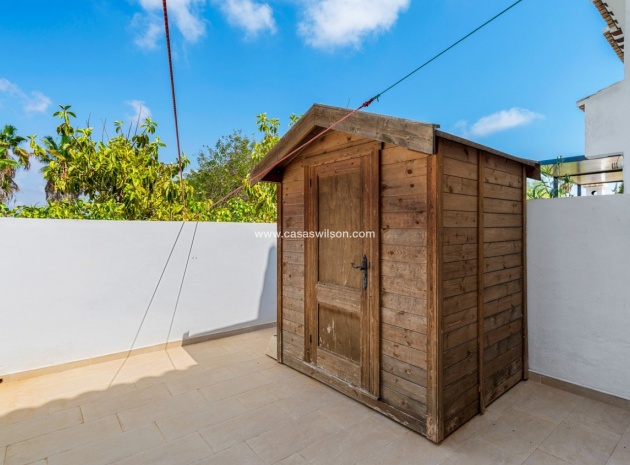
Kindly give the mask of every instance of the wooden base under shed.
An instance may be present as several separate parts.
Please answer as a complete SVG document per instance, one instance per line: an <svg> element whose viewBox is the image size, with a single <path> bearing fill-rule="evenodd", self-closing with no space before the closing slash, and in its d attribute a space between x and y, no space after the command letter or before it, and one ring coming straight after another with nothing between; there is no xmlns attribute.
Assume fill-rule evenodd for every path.
<svg viewBox="0 0 630 465"><path fill-rule="evenodd" d="M366 113L356 113L328 132L329 126L348 114L347 110L315 105L300 119L251 173L278 185L278 352L279 361L321 381L396 420L438 443L527 375L527 353L525 275L525 203L526 177L539 177L537 163L520 159L439 131L438 126ZM300 151L287 157L294 149L319 134L316 140Z"/></svg>

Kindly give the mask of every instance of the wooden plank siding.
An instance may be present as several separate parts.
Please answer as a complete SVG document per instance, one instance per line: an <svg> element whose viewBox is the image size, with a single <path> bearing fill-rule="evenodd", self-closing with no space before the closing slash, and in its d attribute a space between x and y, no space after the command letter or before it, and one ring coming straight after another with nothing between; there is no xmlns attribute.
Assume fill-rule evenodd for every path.
<svg viewBox="0 0 630 465"><path fill-rule="evenodd" d="M443 227L442 231L443 248L442 291L444 302L441 318L444 356L442 361L443 383L444 434L447 435L477 413L479 409L478 379L479 375L478 318L479 272L480 254L479 239L483 217L480 213L479 190L479 155L477 149L446 140L440 140L438 156L443 157Z"/></svg>
<svg viewBox="0 0 630 465"><path fill-rule="evenodd" d="M427 418L427 323L426 319L427 287L427 155L390 144L383 144L380 160L380 197L381 203L380 234L381 261L380 265L381 285L381 361L380 365L381 401L400 411L417 418Z"/></svg>
<svg viewBox="0 0 630 465"><path fill-rule="evenodd" d="M525 170L519 163L490 154L484 153L482 170L483 184L484 255L483 272L483 311L482 404L487 405L523 378L524 297L524 191L526 184Z"/></svg>

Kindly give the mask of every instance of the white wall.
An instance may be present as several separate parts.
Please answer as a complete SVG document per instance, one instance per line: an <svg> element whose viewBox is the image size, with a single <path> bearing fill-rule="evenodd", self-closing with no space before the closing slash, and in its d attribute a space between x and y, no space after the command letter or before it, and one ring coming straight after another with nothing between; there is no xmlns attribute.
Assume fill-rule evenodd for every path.
<svg viewBox="0 0 630 465"><path fill-rule="evenodd" d="M170 222L135 222L52 220L0 218L0 375L20 372L129 350L182 223ZM228 330L274 322L276 318L276 239L258 239L254 231L276 231L276 224L199 223L181 296L169 340L173 341ZM147 347L166 342L179 288L196 223L186 222L134 348Z"/></svg>
<svg viewBox="0 0 630 465"><path fill-rule="evenodd" d="M627 242L630 232L630 195L618 195L527 201L527 236L529 361L531 371L625 398L630 400L630 274L628 270L630 262L630 247Z"/></svg>

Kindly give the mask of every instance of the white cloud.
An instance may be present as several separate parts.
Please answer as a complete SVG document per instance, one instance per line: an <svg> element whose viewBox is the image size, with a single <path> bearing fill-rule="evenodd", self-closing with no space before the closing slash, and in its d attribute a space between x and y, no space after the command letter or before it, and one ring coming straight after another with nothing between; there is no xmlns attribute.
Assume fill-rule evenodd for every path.
<svg viewBox="0 0 630 465"><path fill-rule="evenodd" d="M141 125L147 117L151 117L151 110L146 106L144 101L136 100L131 100L124 102L133 108L134 114L129 116L130 123L134 125L139 121Z"/></svg>
<svg viewBox="0 0 630 465"><path fill-rule="evenodd" d="M45 112L52 103L51 99L39 91L32 91L28 94L15 84L4 78L0 78L0 91L16 99L20 102L25 113L30 114Z"/></svg>
<svg viewBox="0 0 630 465"><path fill-rule="evenodd" d="M298 24L298 31L305 39L309 45L319 48L333 48L351 45L358 47L365 38L387 31L397 20L400 14L408 8L411 0L307 0L305 18Z"/></svg>
<svg viewBox="0 0 630 465"><path fill-rule="evenodd" d="M169 22L171 29L174 25L187 42L195 43L205 35L206 27L200 11L207 0L170 0L168 4ZM136 14L132 20L131 27L138 31L134 43L141 48L150 50L156 48L158 41L164 34L163 25L162 0L137 0L145 12Z"/></svg>
<svg viewBox="0 0 630 465"><path fill-rule="evenodd" d="M252 0L221 0L218 4L223 13L225 14L230 24L237 26L245 30L248 37L256 36L260 33L266 31L273 33L277 30L272 8L267 3L258 3Z"/></svg>
<svg viewBox="0 0 630 465"><path fill-rule="evenodd" d="M455 128L460 132L467 136L475 136L482 137L513 128L527 125L538 119L542 119L544 116L538 113L526 109L514 107L508 110L504 110L485 116L481 118L469 127L466 121L459 121L455 124Z"/></svg>

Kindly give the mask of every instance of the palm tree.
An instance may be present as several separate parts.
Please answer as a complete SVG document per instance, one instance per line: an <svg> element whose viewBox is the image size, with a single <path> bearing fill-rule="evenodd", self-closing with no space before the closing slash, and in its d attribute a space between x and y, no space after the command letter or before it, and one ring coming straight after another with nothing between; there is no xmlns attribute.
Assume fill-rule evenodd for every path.
<svg viewBox="0 0 630 465"><path fill-rule="evenodd" d="M47 182L45 188L46 200L50 202L57 201L75 199L79 197L78 194L71 194L60 192L56 187L58 183L66 177L71 156L67 148L69 140L68 135L62 135L59 144L52 136L46 136L42 138L43 145L45 150L39 156L40 161L44 164L41 170Z"/></svg>
<svg viewBox="0 0 630 465"><path fill-rule="evenodd" d="M5 203L9 201L14 197L15 193L19 192L19 187L14 180L17 170L21 167L28 170L30 167L30 153L18 146L27 140L17 134L17 129L13 126L9 125L5 125L0 135L0 203Z"/></svg>

